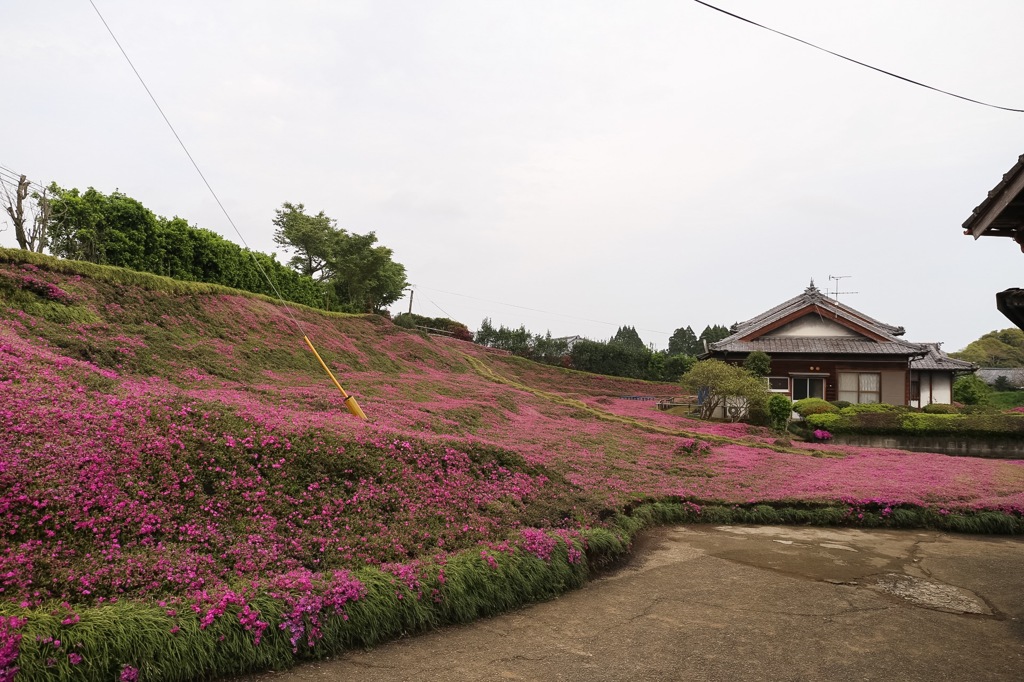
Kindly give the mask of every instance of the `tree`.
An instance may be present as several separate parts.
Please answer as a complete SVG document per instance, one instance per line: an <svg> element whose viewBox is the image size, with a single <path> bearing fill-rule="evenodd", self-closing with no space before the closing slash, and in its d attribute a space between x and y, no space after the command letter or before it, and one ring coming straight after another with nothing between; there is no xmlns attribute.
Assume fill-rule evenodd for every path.
<svg viewBox="0 0 1024 682"><path fill-rule="evenodd" d="M618 329L616 333L608 343L620 344L625 348L637 352L644 352L649 350L642 340L634 327L628 326L623 326Z"/></svg>
<svg viewBox="0 0 1024 682"><path fill-rule="evenodd" d="M301 273L324 283L331 296L332 306L346 312L378 312L401 298L407 284L405 266L393 260L392 249L377 244L377 236L372 232L362 235L348 232L336 226L336 222L322 211L314 216L307 215L303 204L284 203L276 212L273 223L276 227L274 238L275 243L295 251L288 264Z"/></svg>
<svg viewBox="0 0 1024 682"><path fill-rule="evenodd" d="M696 364L697 358L691 355L670 355L665 359L664 374L663 380L671 382L676 382Z"/></svg>
<svg viewBox="0 0 1024 682"><path fill-rule="evenodd" d="M1024 367L1024 331L1016 328L1010 328L1002 330L989 332L971 343L961 351L950 353L951 357L971 362L983 367L1009 368L1014 367Z"/></svg>
<svg viewBox="0 0 1024 682"><path fill-rule="evenodd" d="M712 326L706 326L698 338L699 352L703 354L705 347L705 343L708 345L721 340L730 335L729 329L722 325L716 325Z"/></svg>
<svg viewBox="0 0 1024 682"><path fill-rule="evenodd" d="M25 175L20 175L14 187L9 186L14 182L0 172L0 189L3 195L3 208L11 220L15 230L16 241L21 249L41 253L47 244L47 230L50 214L49 190L41 188L32 191L32 184Z"/></svg>
<svg viewBox="0 0 1024 682"><path fill-rule="evenodd" d="M717 409L726 405L727 399L738 398L745 402L748 409L767 403L769 392L763 381L742 368L716 359L699 361L695 366L680 379L683 386L703 399L700 406L700 416L705 419L711 418ZM737 422L741 415L741 410L729 418Z"/></svg>
<svg viewBox="0 0 1024 682"><path fill-rule="evenodd" d="M984 381L974 374L970 374L961 377L956 380L953 385L953 399L957 402L967 405L983 405L987 403L992 390Z"/></svg>
<svg viewBox="0 0 1024 682"><path fill-rule="evenodd" d="M304 204L293 204L285 201L281 209L276 209L273 223L276 227L273 239L278 245L293 249L295 253L289 261L289 265L304 275L317 279L329 278L331 274L328 265L330 255L335 249L334 241L337 237L336 223L322 211L313 217L306 214Z"/></svg>
<svg viewBox="0 0 1024 682"><path fill-rule="evenodd" d="M682 355L695 356L704 351L691 327L687 326L688 327L676 329L668 341L668 356Z"/></svg>
<svg viewBox="0 0 1024 682"><path fill-rule="evenodd" d="M1001 392L1011 391L1016 390L1016 388L1006 375L999 375L994 382L993 387L996 391Z"/></svg>
<svg viewBox="0 0 1024 682"><path fill-rule="evenodd" d="M761 351L752 351L743 362L743 367L754 376L763 378L768 376L771 371L771 359L769 355Z"/></svg>

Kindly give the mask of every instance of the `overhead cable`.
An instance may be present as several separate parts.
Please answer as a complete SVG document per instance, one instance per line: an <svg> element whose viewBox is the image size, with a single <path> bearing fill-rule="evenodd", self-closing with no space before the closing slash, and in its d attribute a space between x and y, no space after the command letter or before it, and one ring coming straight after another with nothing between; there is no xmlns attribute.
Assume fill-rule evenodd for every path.
<svg viewBox="0 0 1024 682"><path fill-rule="evenodd" d="M923 83L837 53L804 40L769 27L700 0L693 0L697 3L731 17L798 42L842 59L911 84L972 103L988 107L1016 113L1024 113L1024 109L1012 108L988 103L967 97L932 86Z"/></svg>

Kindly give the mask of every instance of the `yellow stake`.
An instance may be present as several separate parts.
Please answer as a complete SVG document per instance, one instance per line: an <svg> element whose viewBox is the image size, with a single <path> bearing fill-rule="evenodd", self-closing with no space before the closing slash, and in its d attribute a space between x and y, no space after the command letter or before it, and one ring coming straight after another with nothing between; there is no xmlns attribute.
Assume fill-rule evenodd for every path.
<svg viewBox="0 0 1024 682"><path fill-rule="evenodd" d="M364 420L368 419L360 407L354 397L346 393L323 360L307 336L304 336L305 341L318 360L325 371L336 386L342 395L346 406L351 414Z"/></svg>

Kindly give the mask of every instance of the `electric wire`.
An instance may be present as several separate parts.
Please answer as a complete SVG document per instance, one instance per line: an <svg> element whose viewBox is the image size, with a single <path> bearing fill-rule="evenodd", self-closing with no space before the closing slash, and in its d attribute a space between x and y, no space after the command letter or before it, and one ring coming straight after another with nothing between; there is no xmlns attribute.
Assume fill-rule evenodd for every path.
<svg viewBox="0 0 1024 682"><path fill-rule="evenodd" d="M761 24L754 21L701 0L693 0L698 4L744 22L790 39L839 58L903 81L943 94L969 102L991 108L1017 113L1024 113L1024 109L1013 108L993 104L970 98L923 83L851 58L775 29Z"/></svg>
<svg viewBox="0 0 1024 682"><path fill-rule="evenodd" d="M415 290L426 289L432 291L498 305L530 311L563 318L572 319L617 327L623 325L600 320L542 310L519 305L486 299L464 294L453 292L417 285ZM662 331L636 327L637 331L643 331L670 336L670 333Z"/></svg>
<svg viewBox="0 0 1024 682"><path fill-rule="evenodd" d="M11 182L18 183L22 175L0 164L0 177L4 178ZM29 179L29 186L36 189L36 191L46 191L47 188Z"/></svg>
<svg viewBox="0 0 1024 682"><path fill-rule="evenodd" d="M90 4L130 67L191 163L227 220L249 253L257 269L270 286L273 291L284 307L286 314L305 337L306 335L304 328L294 316L290 307L270 277L260 264L217 194L197 163L149 88L142 76L133 63L93 0L89 0Z"/></svg>

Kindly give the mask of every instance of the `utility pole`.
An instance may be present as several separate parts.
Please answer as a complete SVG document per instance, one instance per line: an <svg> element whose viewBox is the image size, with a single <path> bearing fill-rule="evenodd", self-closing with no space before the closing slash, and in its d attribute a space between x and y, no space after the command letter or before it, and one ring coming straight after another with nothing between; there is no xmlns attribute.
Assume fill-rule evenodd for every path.
<svg viewBox="0 0 1024 682"><path fill-rule="evenodd" d="M409 307L408 314L410 315L412 314L413 304L414 289L410 286L409 293L410 291L409 302Z"/></svg>

